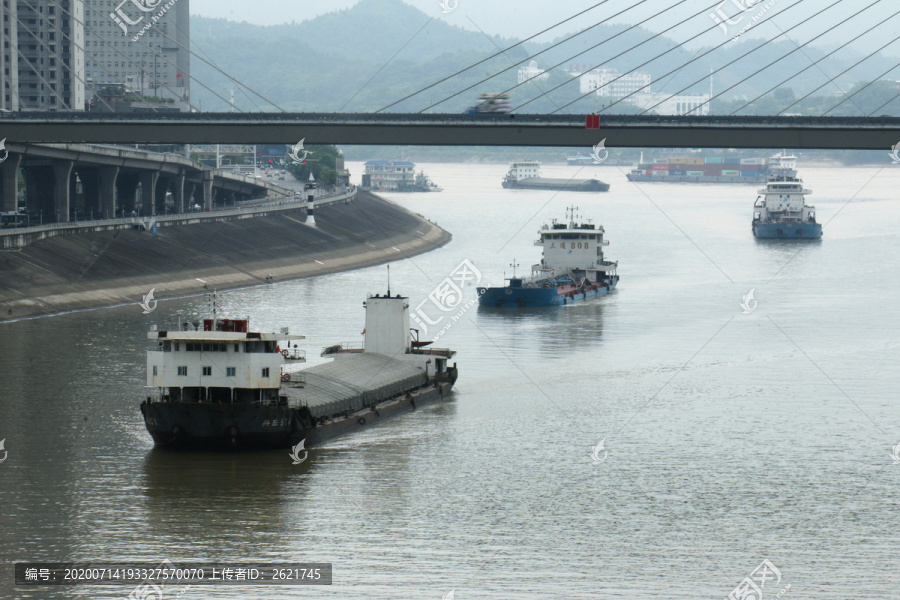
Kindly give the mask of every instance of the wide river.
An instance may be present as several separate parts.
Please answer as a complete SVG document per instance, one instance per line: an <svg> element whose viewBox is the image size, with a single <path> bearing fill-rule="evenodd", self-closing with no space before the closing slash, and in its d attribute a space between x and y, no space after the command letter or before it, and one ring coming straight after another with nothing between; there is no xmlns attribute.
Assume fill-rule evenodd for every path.
<svg viewBox="0 0 900 600"><path fill-rule="evenodd" d="M333 563L333 585L280 587L190 586L181 598L326 598L719 599L750 599L756 584L766 598L895 599L900 589L900 370L900 165L882 168L800 168L825 231L822 242L756 241L749 227L758 185L629 184L620 168L545 166L544 176L597 177L612 184L609 194L585 194L501 189L507 165L419 164L445 191L434 194L385 195L454 233L448 246L391 264L390 291L408 296L414 309L465 259L476 267L483 283L499 284L517 262L519 274L540 260L535 231L570 207L607 228L607 258L619 261L620 285L611 295L555 309L496 311L472 307L453 323L445 312L438 346L455 348L460 377L451 399L312 450L304 464L293 465L288 450L237 454L177 453L155 450L140 416L149 326L170 327L177 309L204 314L209 301L200 296L162 302L149 316L134 305L0 324L0 526L0 598L126 598L134 586L13 587L14 562ZM387 269L381 267L218 294L226 316L250 316L255 329L305 334L312 365L324 345L362 341L365 297L387 290ZM463 302L476 299L471 281Z"/></svg>

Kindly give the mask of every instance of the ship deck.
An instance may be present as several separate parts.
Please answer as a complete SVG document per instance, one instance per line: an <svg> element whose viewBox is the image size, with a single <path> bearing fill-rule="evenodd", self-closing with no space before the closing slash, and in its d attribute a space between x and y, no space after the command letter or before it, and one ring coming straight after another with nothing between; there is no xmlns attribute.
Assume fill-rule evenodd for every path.
<svg viewBox="0 0 900 600"><path fill-rule="evenodd" d="M425 363L429 356L423 354L420 362L394 359L384 355L359 352L340 355L331 362L301 370L291 374L292 381L282 383L282 393L288 397L288 403L292 408L307 407L312 417L326 417L346 411L355 411L426 384Z"/></svg>

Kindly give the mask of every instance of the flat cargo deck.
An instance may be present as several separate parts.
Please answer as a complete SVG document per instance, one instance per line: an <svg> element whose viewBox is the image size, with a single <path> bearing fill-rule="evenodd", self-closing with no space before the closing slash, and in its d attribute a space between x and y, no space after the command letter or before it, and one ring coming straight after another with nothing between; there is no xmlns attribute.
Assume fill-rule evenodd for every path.
<svg viewBox="0 0 900 600"><path fill-rule="evenodd" d="M311 416L315 418L332 416L348 411L355 411L427 384L425 362L429 356L423 356L421 363L394 359L383 355L359 352L337 357L331 362L292 373L292 381L282 383L282 393L288 397L289 406L293 408L308 407Z"/></svg>

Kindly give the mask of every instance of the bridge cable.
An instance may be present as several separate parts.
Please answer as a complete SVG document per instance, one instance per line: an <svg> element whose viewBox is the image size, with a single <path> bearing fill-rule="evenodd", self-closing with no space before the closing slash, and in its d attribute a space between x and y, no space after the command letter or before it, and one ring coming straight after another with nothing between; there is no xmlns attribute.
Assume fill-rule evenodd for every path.
<svg viewBox="0 0 900 600"><path fill-rule="evenodd" d="M634 67L631 71L638 69L652 62L691 41L718 27L718 23L713 25L652 59ZM688 65L720 48L729 43L732 39L726 39L725 41L698 55L696 55L676 69L671 70L658 78L662 79L684 68ZM612 103L608 106L604 107L604 111L632 96L651 85L647 84ZM562 108L569 106L595 92L591 92L584 94L564 105ZM795 8L807 0L799 0L794 4L788 6L781 14ZM625 76L627 72L610 81L608 85ZM746 56L748 52L739 58ZM836 0L836 3L842 1Z"/></svg>
<svg viewBox="0 0 900 600"><path fill-rule="evenodd" d="M586 9L518 42L487 57L437 81L382 108L375 111L375 113L381 112L440 84L460 74L503 54L510 50L571 20L584 14L609 1L610 0L603 0Z"/></svg>
<svg viewBox="0 0 900 600"><path fill-rule="evenodd" d="M675 28L715 7L718 3L714 3L703 9L691 15L679 22L659 32L639 43L634 45L610 58L604 59L603 63L608 63L649 42L659 37ZM682 3L681 2L659 12L614 36L585 50L585 52L591 50L616 37L633 29ZM517 110L531 103L545 95L574 81L578 81L580 78L573 78L565 81L548 90L545 94L533 98L517 106L512 110ZM648 64L681 46L674 46L674 47L656 56L643 64ZM610 84L624 77L635 69L632 70L617 77L610 81ZM572 101L554 110L549 114L553 114L570 105ZM596 90L591 91L576 99L575 101L593 94ZM519 86L514 86L507 91L514 89ZM696 37L709 30L706 30Z"/></svg>
<svg viewBox="0 0 900 600"><path fill-rule="evenodd" d="M143 74L144 69L133 60L128 58L120 51L111 46L111 41L97 34L94 29L81 22L86 33L90 33L98 40L108 43L112 49L130 64L140 67ZM152 52L166 63L178 69L178 65L167 59L161 52L157 53L152 47L149 42L145 42L145 47ZM178 98L182 98L181 94L171 88L153 74L150 78L153 82L159 84ZM198 79L194 78L197 83L206 88L214 94L218 96L218 94ZM70 12L60 5L60 9L68 14L77 21L77 18ZM191 102L182 100L192 108L198 110ZM221 96L219 96L223 101L228 102ZM143 94L143 90L140 92Z"/></svg>
<svg viewBox="0 0 900 600"><path fill-rule="evenodd" d="M64 101L61 92L44 77L40 69L37 69L33 63L25 56L21 49L24 44L17 43L15 49L16 53L28 66L37 77L47 86L51 96L59 99L64 109L72 110L71 106ZM19 16L17 10L15 18L16 24L26 30L29 35L43 46L48 46L44 43L42 35L40 39L25 23ZM60 60L61 64L61 69L64 64L58 54L53 51L53 56ZM68 71L77 77L73 69L69 68ZM35 10L35 16L39 13Z"/></svg>
<svg viewBox="0 0 900 600"><path fill-rule="evenodd" d="M738 112L749 106L780 87L794 78L813 67L817 67L822 74L829 78L829 83L834 83L843 94L844 92L817 64L832 56L850 44L869 33L874 29L900 14L900 9L898 11L871 29L864 30L862 33L842 44L833 50L822 56L806 67L788 77L766 91L732 111L728 116L733 116ZM866 10L873 5L871 5L863 10ZM849 22L849 19L844 20Z"/></svg>
<svg viewBox="0 0 900 600"><path fill-rule="evenodd" d="M70 11L62 7L62 5L58 5L59 8L77 22L81 22L85 33L89 33L98 40L107 43L112 51L122 57L122 59L129 63L140 67L142 72L145 70L133 60L125 56L124 53L113 46L111 41L106 39L95 33L93 29L77 19ZM166 89L176 97L180 97L180 94L164 83L158 78L154 74L149 77L151 81ZM78 47L92 58L96 60L97 56L88 52L85 47L79 46L70 36L63 34ZM99 68L108 74L112 73L106 68L100 66ZM155 113L159 112L157 108L151 106L151 110ZM185 101L191 108L196 109L190 102ZM97 60L97 65L102 65L101 61ZM85 35L85 42L89 41ZM167 60L160 55L165 62ZM27 0L20 1L27 3ZM148 46L151 51L153 50ZM202 82L198 82L202 85Z"/></svg>
<svg viewBox="0 0 900 600"><path fill-rule="evenodd" d="M853 93L847 96L837 104L822 113L823 117L828 115L828 113L834 110L852 98L852 97L866 89L880 80L891 72L900 67L900 65L894 65L886 71L869 82L855 90ZM900 35L891 42L892 43L900 40Z"/></svg>
<svg viewBox="0 0 900 600"><path fill-rule="evenodd" d="M837 23L816 36L799 45L795 44L795 48L747 76L736 83L724 89L690 111L696 110L705 104L711 103L712 99L722 96L727 92L748 81L757 75L796 52L800 51L806 46L844 24L849 19L842 19ZM780 30L779 34L752 49L735 59L713 71L710 76L741 60L779 37L784 36L789 39L786 33L810 21L803 21L785 30ZM880 2L882 0L873 0L875 1L848 18L851 19ZM828 10L839 4L843 0L838 0L819 12L814 16L819 16ZM693 82L675 93L677 95L699 83L706 77ZM662 101L645 108L641 114L644 114L660 105Z"/></svg>
<svg viewBox="0 0 900 600"><path fill-rule="evenodd" d="M54 23L50 23L48 19L48 24L62 35L65 39L69 39L75 46L83 52L93 57L85 48L81 46L59 27ZM88 89L88 85L85 79L78 75L77 70L73 69L68 70ZM26 0L19 0L20 3L25 5L38 15L37 9ZM25 24L21 22L18 15L16 19L19 23L33 37L37 37ZM65 64L58 53L50 51L48 47L48 51L55 56L59 60L61 64ZM114 112L113 107L102 98L99 99L103 102L110 111ZM47 45L42 40L41 43L45 46ZM77 110L83 110L83 107L79 107Z"/></svg>
<svg viewBox="0 0 900 600"><path fill-rule="evenodd" d="M841 20L831 27L802 44L797 45L786 32L810 21L804 21L785 31L776 25L781 33L748 52L742 56L713 71L710 76L715 73L751 54L771 41L784 36L793 43L796 47L785 54L716 94L707 101L691 109L687 115L706 104L710 104L713 99L722 96L727 92L744 83L796 52L802 52L802 48L808 45L842 25L848 20L853 18L881 1L876 0L872 3L845 19ZM675 93L677 95L692 87L707 77L705 77L692 83ZM843 1L839 0L814 15L818 16ZM646 108L640 114L644 114L660 105L663 101Z"/></svg>
<svg viewBox="0 0 900 600"><path fill-rule="evenodd" d="M590 47L582 50L545 70L550 71L606 43L639 27L644 23L660 15L685 2L687 0L682 0L677 3L664 9L649 17ZM593 25L589 28L566 38L559 42L515 64L520 64L564 43L598 26L602 25L608 21L642 4L647 0L642 1L619 12ZM423 112L497 76L515 66L513 65L494 74L428 107L419 112ZM535 97L540 98L569 82L571 78L562 84L558 85ZM499 93L505 94L521 86L529 80L519 83Z"/></svg>
<svg viewBox="0 0 900 600"><path fill-rule="evenodd" d="M270 104L282 112L288 112L273 101L264 96L249 86L223 70L214 63L201 56L192 50L170 36L166 32L158 31L162 36L170 40L183 49L187 50L189 53L212 67L234 83L238 84L241 91L262 113L261 107L243 90L245 88L266 102ZM185 32L176 23L176 27L183 33ZM204 54L207 53L198 47ZM192 76L191 79L198 80ZM230 101L226 101L230 106ZM195 47L197 42L194 42Z"/></svg>
<svg viewBox="0 0 900 600"><path fill-rule="evenodd" d="M866 116L869 117L873 116L876 113L899 98L900 98L900 92L899 92L889 100L872 111Z"/></svg>
<svg viewBox="0 0 900 600"><path fill-rule="evenodd" d="M827 82L817 87L802 97L796 100L790 105L786 107L777 113L779 115L806 99L832 81L837 79L878 53L897 41L900 37L898 36L869 55L864 57L832 78Z"/></svg>

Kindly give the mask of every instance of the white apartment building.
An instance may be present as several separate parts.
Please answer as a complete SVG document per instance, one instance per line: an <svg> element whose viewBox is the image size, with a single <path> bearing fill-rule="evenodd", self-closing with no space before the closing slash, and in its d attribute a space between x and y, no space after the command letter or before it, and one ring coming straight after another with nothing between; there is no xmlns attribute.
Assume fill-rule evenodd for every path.
<svg viewBox="0 0 900 600"><path fill-rule="evenodd" d="M651 77L649 73L637 71L620 75L616 68L601 67L589 71L580 75L580 90L582 95L594 92L599 96L604 97L621 98L640 91L649 92Z"/></svg>
<svg viewBox="0 0 900 600"><path fill-rule="evenodd" d="M549 75L545 70L539 69L535 60L531 60L527 66L523 66L518 69L518 83L520 84L532 79L536 81L543 81L548 79Z"/></svg>

